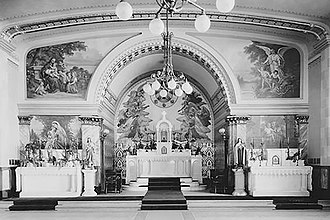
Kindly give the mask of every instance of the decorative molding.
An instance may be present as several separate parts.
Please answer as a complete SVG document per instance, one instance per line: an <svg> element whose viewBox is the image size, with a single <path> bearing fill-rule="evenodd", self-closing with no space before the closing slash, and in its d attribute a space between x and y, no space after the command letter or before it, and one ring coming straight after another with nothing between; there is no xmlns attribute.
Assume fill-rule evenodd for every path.
<svg viewBox="0 0 330 220"><path fill-rule="evenodd" d="M34 116L18 116L19 124L20 125L30 125L31 121L33 117Z"/></svg>
<svg viewBox="0 0 330 220"><path fill-rule="evenodd" d="M311 34L319 40L328 35L326 29L322 26L315 23L305 22L261 16L232 13L225 14L212 12L207 14L213 22L229 23L236 24L252 25L298 32L305 34ZM92 13L94 14L89 14L65 17L57 19L43 21L39 22L13 25L14 26L9 26L2 31L2 35L10 42L14 38L19 35L49 30L54 29L70 27L82 25L87 25L101 23L116 22L120 21L114 13ZM172 20L184 20L193 21L196 17L200 15L200 11L187 11L173 14L169 19ZM133 21L150 20L154 18L154 11L147 11L145 12L135 12L129 21ZM160 16L163 16L162 12Z"/></svg>
<svg viewBox="0 0 330 220"><path fill-rule="evenodd" d="M253 104L252 99L250 104L246 103L247 104L238 104L232 105L230 106L231 112L231 114L240 115L271 115L304 114L308 114L309 108L309 104L307 103L301 103L301 100L297 100L297 102L291 101L286 99L281 102L276 103L274 100L273 103L266 102L263 104L259 104L263 102L259 100L259 103L254 103Z"/></svg>
<svg viewBox="0 0 330 220"><path fill-rule="evenodd" d="M53 102L44 103L32 101L31 102L23 103L19 103L18 106L19 114L22 115L98 115L99 104L94 104L78 103L76 104L72 102L65 103Z"/></svg>
<svg viewBox="0 0 330 220"><path fill-rule="evenodd" d="M249 119L250 121L250 117L246 116L227 116L226 121L230 124L246 124Z"/></svg>
<svg viewBox="0 0 330 220"><path fill-rule="evenodd" d="M295 115L295 121L299 124L297 125L304 124L308 124L308 122L309 116L307 115Z"/></svg>
<svg viewBox="0 0 330 220"><path fill-rule="evenodd" d="M103 123L103 118L99 117L91 116L79 116L79 121L81 121L82 125L98 126L101 127Z"/></svg>
<svg viewBox="0 0 330 220"><path fill-rule="evenodd" d="M176 54L187 57L194 61L203 67L206 71L210 73L215 80L219 87L224 90L225 100L229 103L236 103L236 98L233 85L232 85L230 80L220 63L206 51L201 51L201 49L197 48L190 44L187 44L187 42L176 41L172 42L172 49L174 54ZM117 59L110 63L103 74L100 80L96 94L96 102L98 103L102 102L106 92L115 75L119 73L121 69L128 65L130 63L139 58L152 54L158 53L162 53L162 42L158 40L148 40L150 41L145 41L136 45L132 48L119 55Z"/></svg>
<svg viewBox="0 0 330 220"><path fill-rule="evenodd" d="M325 49L330 46L330 38L328 34L327 36L326 36L321 40L317 42L313 45L314 50L310 53L309 57L311 58L317 56L319 54Z"/></svg>

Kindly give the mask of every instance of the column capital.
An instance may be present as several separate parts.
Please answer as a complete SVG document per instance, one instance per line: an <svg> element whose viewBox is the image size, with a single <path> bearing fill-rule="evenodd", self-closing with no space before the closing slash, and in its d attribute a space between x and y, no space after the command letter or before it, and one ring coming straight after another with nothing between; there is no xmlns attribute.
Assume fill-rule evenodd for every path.
<svg viewBox="0 0 330 220"><path fill-rule="evenodd" d="M100 126L101 127L103 123L103 118L99 117L91 116L79 116L79 121L81 121L82 125Z"/></svg>
<svg viewBox="0 0 330 220"><path fill-rule="evenodd" d="M299 124L308 124L308 122L309 116L307 115L295 115L295 121Z"/></svg>
<svg viewBox="0 0 330 220"><path fill-rule="evenodd" d="M18 116L19 124L20 125L30 125L31 121L33 117L34 116Z"/></svg>
<svg viewBox="0 0 330 220"><path fill-rule="evenodd" d="M232 115L234 116L227 116L226 121L230 123L228 124L246 124L249 119L250 121L250 117L246 116L236 116Z"/></svg>

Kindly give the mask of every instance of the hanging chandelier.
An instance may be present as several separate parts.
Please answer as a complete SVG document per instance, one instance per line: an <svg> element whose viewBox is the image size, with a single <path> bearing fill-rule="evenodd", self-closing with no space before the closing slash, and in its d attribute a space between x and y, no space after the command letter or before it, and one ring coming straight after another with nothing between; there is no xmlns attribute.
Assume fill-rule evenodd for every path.
<svg viewBox="0 0 330 220"><path fill-rule="evenodd" d="M151 79L143 87L144 92L150 95L157 93L162 97L167 97L169 93L174 94L179 97L184 94L191 94L194 90L183 73L175 73L173 68L172 55L172 48L171 41L173 33L169 31L169 16L181 11L186 3L190 4L201 10L201 15L196 18L195 23L195 29L200 32L207 32L211 25L209 17L206 14L204 9L195 2L198 0L155 0L159 7L159 8L154 19L150 21L149 26L151 33L162 36L164 49L164 65L161 71L158 71L151 75ZM122 20L126 20L130 19L133 13L133 10L131 6L128 2L121 0L116 9L116 15ZM219 11L223 13L231 12L235 5L235 0L216 0L216 6ZM165 26L159 14L165 9Z"/></svg>

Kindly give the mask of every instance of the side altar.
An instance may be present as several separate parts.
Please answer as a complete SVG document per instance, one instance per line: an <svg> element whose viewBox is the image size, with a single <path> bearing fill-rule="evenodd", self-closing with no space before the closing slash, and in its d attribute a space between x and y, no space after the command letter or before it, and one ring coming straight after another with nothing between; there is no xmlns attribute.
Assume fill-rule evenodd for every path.
<svg viewBox="0 0 330 220"><path fill-rule="evenodd" d="M248 186L249 194L255 197L260 196L309 196L312 189L312 166L304 166L304 161L300 159L301 149L259 149L258 150L250 149L247 151L248 165L249 169L248 176Z"/></svg>
<svg viewBox="0 0 330 220"><path fill-rule="evenodd" d="M191 149L183 149L182 146L177 149L173 149L172 136L172 125L170 121L166 119L166 112L162 113L162 118L156 125L156 141L155 143L156 149L152 150L140 149L137 151L137 155L127 155L126 160L126 182L128 185L131 181L135 181L139 178L160 177L180 177L191 178L195 181L202 182L202 156L198 155L191 155Z"/></svg>

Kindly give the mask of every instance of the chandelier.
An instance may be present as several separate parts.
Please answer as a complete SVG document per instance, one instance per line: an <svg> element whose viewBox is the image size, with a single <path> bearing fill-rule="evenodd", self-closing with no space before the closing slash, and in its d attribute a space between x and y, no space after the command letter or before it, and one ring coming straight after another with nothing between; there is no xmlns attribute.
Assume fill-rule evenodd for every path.
<svg viewBox="0 0 330 220"><path fill-rule="evenodd" d="M143 87L144 92L150 95L157 93L162 97L167 97L169 93L174 94L179 97L184 94L191 94L193 90L192 87L183 73L175 73L173 68L172 57L172 48L171 41L173 33L169 31L169 16L181 11L186 3L190 4L201 10L201 15L198 16L195 21L195 29L200 32L206 32L210 27L211 23L209 18L206 14L204 9L195 2L198 0L155 0L159 7L159 8L154 19L150 21L149 26L151 33L162 36L164 49L164 64L162 71L158 71L151 75L151 79ZM116 9L116 15L122 20L126 20L130 19L133 13L133 10L131 6L128 2L121 0ZM216 6L219 11L223 13L231 12L235 5L235 0L216 0ZM165 9L165 26L159 14Z"/></svg>

